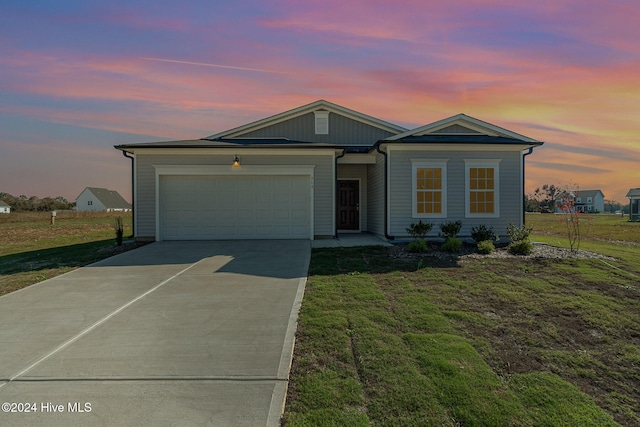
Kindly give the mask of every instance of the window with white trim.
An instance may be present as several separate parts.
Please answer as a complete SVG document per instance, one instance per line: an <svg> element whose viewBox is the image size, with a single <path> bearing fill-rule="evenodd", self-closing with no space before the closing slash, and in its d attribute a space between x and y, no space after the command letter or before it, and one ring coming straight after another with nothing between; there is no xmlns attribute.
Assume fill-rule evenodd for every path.
<svg viewBox="0 0 640 427"><path fill-rule="evenodd" d="M500 160L465 160L465 182L466 217L484 217L488 218L499 217L499 166Z"/></svg>
<svg viewBox="0 0 640 427"><path fill-rule="evenodd" d="M424 160L412 160L412 218L446 218L447 214L447 169L446 171L447 160L430 161Z"/></svg>

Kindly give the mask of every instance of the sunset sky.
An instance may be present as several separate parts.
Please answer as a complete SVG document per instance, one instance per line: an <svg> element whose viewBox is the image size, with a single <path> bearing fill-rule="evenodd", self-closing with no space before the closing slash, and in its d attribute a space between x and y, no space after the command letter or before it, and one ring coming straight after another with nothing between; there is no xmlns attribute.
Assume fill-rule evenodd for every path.
<svg viewBox="0 0 640 427"><path fill-rule="evenodd" d="M67 0L45 1L3 0L0 16L0 191L15 195L62 196L73 201L87 185L117 190L130 201L130 161L112 146L125 143L200 138L321 99L412 129L462 112L546 143L527 158L527 193L544 184L576 184L582 189L601 189L607 198L626 203L627 189L640 186L640 2L636 0L441 1L421 0L203 1Z"/></svg>

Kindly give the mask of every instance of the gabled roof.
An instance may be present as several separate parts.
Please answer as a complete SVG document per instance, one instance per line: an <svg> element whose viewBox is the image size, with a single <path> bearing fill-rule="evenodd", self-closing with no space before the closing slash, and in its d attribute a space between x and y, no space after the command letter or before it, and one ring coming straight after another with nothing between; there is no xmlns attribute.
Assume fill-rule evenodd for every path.
<svg viewBox="0 0 640 427"><path fill-rule="evenodd" d="M368 152L381 143L413 143L478 144L518 145L529 147L542 145L544 143L466 115L460 114L411 130L323 100L319 100L309 104L197 140L182 140L127 144L114 146L116 149L127 151L139 148L232 148L238 147L251 148L331 148L344 149L348 152ZM317 111L328 111L358 122L377 128L393 135L379 141L343 143L302 141L276 137L255 137L255 131Z"/></svg>
<svg viewBox="0 0 640 427"><path fill-rule="evenodd" d="M604 198L604 193L600 190L587 190L575 189L573 190L565 190L557 193L556 197L556 201L560 200L567 197L574 198L581 198L581 199L589 197L595 197L599 192Z"/></svg>
<svg viewBox="0 0 640 427"><path fill-rule="evenodd" d="M116 191L103 188L87 187L81 194L88 190L108 209L130 209L131 205L123 199L121 195Z"/></svg>
<svg viewBox="0 0 640 427"><path fill-rule="evenodd" d="M640 198L640 188L633 188L629 190L625 197L632 198Z"/></svg>
<svg viewBox="0 0 640 427"><path fill-rule="evenodd" d="M318 110L324 110L345 116L351 119L376 127L392 133L398 133L407 132L406 128L376 118L338 105L324 100L319 100L312 103L247 124L203 138L207 140L213 140L223 138L236 138L253 131L285 121Z"/></svg>
<svg viewBox="0 0 640 427"><path fill-rule="evenodd" d="M604 198L604 194L601 190L597 189L598 190L577 190L576 192L576 196L579 197L595 197L599 192Z"/></svg>
<svg viewBox="0 0 640 427"><path fill-rule="evenodd" d="M307 142L291 140L286 138L221 138L213 140L204 139L194 140L184 140L155 142L128 144L115 146L116 149L124 150L136 148L232 148L239 147L248 148L263 147L267 146L271 148L329 148L338 147L338 145L330 144L315 143L311 144Z"/></svg>
<svg viewBox="0 0 640 427"><path fill-rule="evenodd" d="M3 208L10 207L10 205L9 205L3 201L1 199L0 202L0 207L5 207Z"/></svg>
<svg viewBox="0 0 640 427"><path fill-rule="evenodd" d="M503 144L521 144L533 146L543 145L543 143L534 139L519 134L464 114L459 114L408 131L388 138L383 142L429 143L480 143Z"/></svg>

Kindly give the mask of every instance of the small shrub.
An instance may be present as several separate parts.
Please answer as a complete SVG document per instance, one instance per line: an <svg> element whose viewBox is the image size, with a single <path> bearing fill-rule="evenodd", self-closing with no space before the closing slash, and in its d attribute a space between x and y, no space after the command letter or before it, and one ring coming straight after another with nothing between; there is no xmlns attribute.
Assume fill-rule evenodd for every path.
<svg viewBox="0 0 640 427"><path fill-rule="evenodd" d="M417 240L410 242L407 247L407 248L409 252L418 253L426 252L428 248L426 242L423 240Z"/></svg>
<svg viewBox="0 0 640 427"><path fill-rule="evenodd" d="M496 241L496 236L492 226L488 228L484 225L477 226L473 226L471 229L471 236L476 243L479 243L485 241Z"/></svg>
<svg viewBox="0 0 640 427"><path fill-rule="evenodd" d="M459 233L462 225L461 221L457 221L453 222L449 222L440 224L441 236L447 238L452 237L456 237Z"/></svg>
<svg viewBox="0 0 640 427"><path fill-rule="evenodd" d="M462 246L462 242L458 239L456 237L450 236L446 238L446 241L441 245L442 250L444 250L450 252L459 252Z"/></svg>
<svg viewBox="0 0 640 427"><path fill-rule="evenodd" d="M114 227L116 234L116 244L121 247L123 240L123 222L122 217L119 216L115 218L114 223Z"/></svg>
<svg viewBox="0 0 640 427"><path fill-rule="evenodd" d="M509 223L509 225L507 228L507 234L511 242L516 242L528 240L530 234L533 230L533 227L526 227L526 224L519 227Z"/></svg>
<svg viewBox="0 0 640 427"><path fill-rule="evenodd" d="M492 241L490 240L484 240L482 241L478 241L477 244L477 249L480 254L488 254L492 253L495 249L495 247Z"/></svg>
<svg viewBox="0 0 640 427"><path fill-rule="evenodd" d="M533 250L533 246L531 242L527 239L523 240L517 241L511 243L509 247L509 251L513 254L518 255L530 255Z"/></svg>
<svg viewBox="0 0 640 427"><path fill-rule="evenodd" d="M430 232L433 227L433 223L424 223L420 220L417 224L411 223L410 227L406 229L407 233L411 235L415 239L424 239L426 235Z"/></svg>

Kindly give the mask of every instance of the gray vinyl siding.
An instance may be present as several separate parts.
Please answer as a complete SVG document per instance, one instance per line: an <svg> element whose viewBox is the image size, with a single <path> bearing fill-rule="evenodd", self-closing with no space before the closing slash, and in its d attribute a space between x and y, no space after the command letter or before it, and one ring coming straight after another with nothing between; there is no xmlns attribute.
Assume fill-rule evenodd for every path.
<svg viewBox="0 0 640 427"><path fill-rule="evenodd" d="M503 151L453 152L435 151L431 153L414 151L399 151L395 150L389 153L390 169L390 234L397 238L408 238L406 228L412 223L420 220L412 217L412 168L411 159L418 159L432 161L447 159L447 219L432 218L421 219L425 222L431 222L434 226L429 236L434 237L438 236L440 223L459 220L463 222L460 237L469 237L473 226L482 225L491 226L498 236L504 237L509 223L520 225L522 220L522 182L521 171L522 153L518 151L502 152ZM499 168L499 218L465 218L465 160L500 159Z"/></svg>
<svg viewBox="0 0 640 427"><path fill-rule="evenodd" d="M254 137L270 138L285 137L292 140L308 142L342 144L346 145L351 144L357 145L360 144L371 145L379 140L384 139L395 134L370 125L333 113L329 113L329 135L315 135L315 114L312 112L310 113L241 135L239 138Z"/></svg>
<svg viewBox="0 0 640 427"><path fill-rule="evenodd" d="M433 132L433 134L471 134L469 133L476 134L481 134L480 132L473 130L458 124L455 124L439 130Z"/></svg>
<svg viewBox="0 0 640 427"><path fill-rule="evenodd" d="M360 231L368 231L368 197L367 190L368 186L367 171L367 164L339 164L337 169L338 175L338 179L359 179L360 183L360 198L359 202L360 226Z"/></svg>
<svg viewBox="0 0 640 427"><path fill-rule="evenodd" d="M136 158L136 185L137 189L136 212L137 221L136 236L142 238L155 238L156 228L156 193L155 170L154 165L217 165L230 166L230 155L205 155L145 154L137 153ZM332 150L326 155L317 156L305 155L263 155L238 153L242 160L242 165L293 165L298 166L315 165L313 186L314 196L314 235L319 236L333 236L334 230L333 215L333 202L335 189L333 171L334 160Z"/></svg>
<svg viewBox="0 0 640 427"><path fill-rule="evenodd" d="M382 154L376 154L376 164L368 165L368 187L367 202L368 200L367 231L381 236L385 236L385 216L384 211L385 207L384 196L385 198L384 157Z"/></svg>

